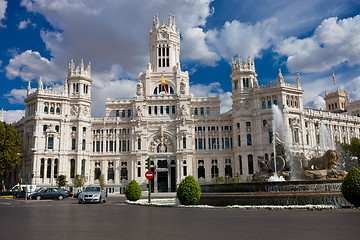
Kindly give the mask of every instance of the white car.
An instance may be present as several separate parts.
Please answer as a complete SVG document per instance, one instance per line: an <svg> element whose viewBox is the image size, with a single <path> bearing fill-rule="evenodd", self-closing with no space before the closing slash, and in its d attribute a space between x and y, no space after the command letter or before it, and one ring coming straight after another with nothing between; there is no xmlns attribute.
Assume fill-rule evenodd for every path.
<svg viewBox="0 0 360 240"><path fill-rule="evenodd" d="M97 203L106 202L106 191L102 190L100 186L89 186L85 188L84 191L79 194L78 199L79 204L84 203L88 203L88 202L92 203L96 202Z"/></svg>

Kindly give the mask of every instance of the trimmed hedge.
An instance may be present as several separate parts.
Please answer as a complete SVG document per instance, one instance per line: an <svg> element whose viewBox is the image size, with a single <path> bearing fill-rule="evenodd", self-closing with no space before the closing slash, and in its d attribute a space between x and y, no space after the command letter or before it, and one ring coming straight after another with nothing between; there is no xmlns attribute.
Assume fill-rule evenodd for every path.
<svg viewBox="0 0 360 240"><path fill-rule="evenodd" d="M129 201L136 201L140 199L142 195L141 188L137 182L135 181L137 180L132 180L127 186L125 191L126 197Z"/></svg>
<svg viewBox="0 0 360 240"><path fill-rule="evenodd" d="M345 199L356 207L360 207L360 170L355 167L352 167L345 178L341 186L341 191Z"/></svg>
<svg viewBox="0 0 360 240"><path fill-rule="evenodd" d="M195 203L200 199L201 191L200 187L198 183L192 175L185 177L181 182L179 186L176 191L177 193L177 197L180 201L182 205L190 205Z"/></svg>

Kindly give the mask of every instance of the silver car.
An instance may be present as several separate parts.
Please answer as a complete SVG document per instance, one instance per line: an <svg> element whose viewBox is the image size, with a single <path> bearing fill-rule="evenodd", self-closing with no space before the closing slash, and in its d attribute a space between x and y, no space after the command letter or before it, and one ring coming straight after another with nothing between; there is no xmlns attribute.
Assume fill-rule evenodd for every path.
<svg viewBox="0 0 360 240"><path fill-rule="evenodd" d="M106 200L106 191L102 190L100 186L89 186L85 188L84 191L79 194L78 199L79 204L84 203L91 202L91 203L95 202L99 203L104 202L105 204Z"/></svg>

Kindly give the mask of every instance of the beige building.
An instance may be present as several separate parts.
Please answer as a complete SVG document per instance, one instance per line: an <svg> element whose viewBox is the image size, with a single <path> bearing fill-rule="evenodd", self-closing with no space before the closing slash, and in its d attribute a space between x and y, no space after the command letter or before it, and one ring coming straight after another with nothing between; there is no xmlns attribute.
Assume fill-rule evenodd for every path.
<svg viewBox="0 0 360 240"><path fill-rule="evenodd" d="M303 92L298 75L296 84L286 83L280 71L275 83L259 86L253 60L249 58L244 61L239 58L231 63L232 71L231 75L233 108L229 111L221 115L219 97L193 97L189 91L189 76L187 71L182 71L180 61L180 31L176 28L175 19L170 16L167 24L160 24L157 16L155 16L149 38L150 60L144 73L140 73L136 94L132 99L108 99L105 106L107 115L103 118L91 118L91 67L81 62L77 68L73 62L69 63L68 76L60 93L44 88L40 77L36 92L30 92L30 85L26 101L26 116L15 125L23 137L24 145L23 175L27 181L40 186L55 185L55 178L61 174L66 175L71 187L77 174L81 174L87 177L87 184L99 183L99 176L103 174L108 192L122 192L129 181L134 179L146 190L145 172L147 159L151 158L151 168L155 171L154 186L155 192L175 191L176 187L185 176L192 175L201 183L213 183L216 176L239 176L240 181L244 182L258 170L258 157L270 158L273 151L272 142L272 105L278 105L284 114L287 133L290 137L289 147L296 154L311 156L319 152L320 123L326 127L334 140L349 142L351 137L359 137L359 129L360 117L303 108ZM166 81L163 85L162 75Z"/></svg>

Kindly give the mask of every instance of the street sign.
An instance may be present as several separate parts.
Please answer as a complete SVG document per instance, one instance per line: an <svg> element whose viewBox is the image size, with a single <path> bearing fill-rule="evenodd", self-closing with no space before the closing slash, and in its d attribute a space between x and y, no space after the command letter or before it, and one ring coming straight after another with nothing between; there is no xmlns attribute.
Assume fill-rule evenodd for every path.
<svg viewBox="0 0 360 240"><path fill-rule="evenodd" d="M154 173L153 172L149 170L149 172L148 170L145 174L145 177L150 180L151 179L153 179L154 175Z"/></svg>

